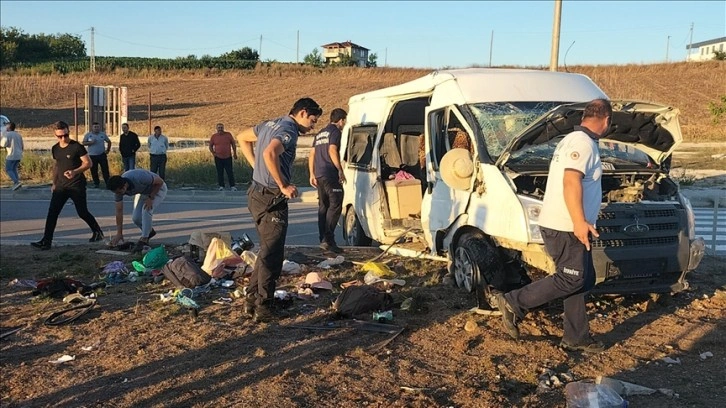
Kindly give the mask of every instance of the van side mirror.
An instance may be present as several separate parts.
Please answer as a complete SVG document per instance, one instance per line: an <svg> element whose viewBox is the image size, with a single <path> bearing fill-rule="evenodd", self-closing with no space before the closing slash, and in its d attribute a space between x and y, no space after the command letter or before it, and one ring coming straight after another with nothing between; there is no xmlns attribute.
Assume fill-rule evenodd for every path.
<svg viewBox="0 0 726 408"><path fill-rule="evenodd" d="M467 149L456 148L449 151L443 156L439 166L441 176L444 182L451 188L459 190L470 190L472 179L474 172L474 164L470 154Z"/></svg>

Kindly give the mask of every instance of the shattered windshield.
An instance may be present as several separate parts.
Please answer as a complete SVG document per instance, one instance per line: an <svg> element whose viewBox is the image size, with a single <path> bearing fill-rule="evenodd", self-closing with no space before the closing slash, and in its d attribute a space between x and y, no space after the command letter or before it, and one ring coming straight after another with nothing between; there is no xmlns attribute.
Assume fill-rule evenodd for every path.
<svg viewBox="0 0 726 408"><path fill-rule="evenodd" d="M564 103L562 102L489 102L468 105L472 112L484 137L489 155L495 160L501 155L508 143L535 120L555 107Z"/></svg>
<svg viewBox="0 0 726 408"><path fill-rule="evenodd" d="M605 139L599 141L599 149L603 170L626 170L649 168L656 168L658 167L645 153L625 144ZM557 144L566 136L562 135L542 144L529 146L521 150L512 153L511 157L507 160L507 166L521 171L526 170L547 170Z"/></svg>

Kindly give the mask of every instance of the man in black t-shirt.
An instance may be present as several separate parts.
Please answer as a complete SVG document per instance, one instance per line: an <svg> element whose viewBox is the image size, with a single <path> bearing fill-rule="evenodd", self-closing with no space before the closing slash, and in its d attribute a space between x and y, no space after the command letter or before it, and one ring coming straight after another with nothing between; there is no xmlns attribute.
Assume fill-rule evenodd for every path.
<svg viewBox="0 0 726 408"><path fill-rule="evenodd" d="M341 253L342 249L337 246L334 235L337 222L342 212L343 190L342 184L346 181L341 164L339 151L341 139L341 131L346 123L347 111L337 108L331 112L330 123L315 136L309 159L310 184L317 188L319 200L318 223L320 246L324 251L331 251L335 253Z"/></svg>
<svg viewBox="0 0 726 408"><path fill-rule="evenodd" d="M59 142L52 147L52 156L55 161L53 169L52 184L51 188L52 194L45 226L43 238L39 241L31 243L32 246L43 250L50 250L58 217L69 197L74 203L78 216L88 224L93 233L88 242L96 242L102 240L104 236L99 225L93 215L88 211L86 195L86 179L83 172L91 167L92 163L85 147L76 141L70 139L68 126L65 122L57 121L54 127L54 133Z"/></svg>
<svg viewBox="0 0 726 408"><path fill-rule="evenodd" d="M122 133L120 136L119 151L122 157L124 171L132 170L136 168L136 152L141 146L138 136L135 132L129 130L129 125L125 122L122 126Z"/></svg>

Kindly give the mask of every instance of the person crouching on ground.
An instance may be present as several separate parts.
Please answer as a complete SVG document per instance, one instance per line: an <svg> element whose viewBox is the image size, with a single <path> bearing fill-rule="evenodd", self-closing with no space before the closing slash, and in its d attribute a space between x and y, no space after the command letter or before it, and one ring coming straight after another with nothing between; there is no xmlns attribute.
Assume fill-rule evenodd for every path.
<svg viewBox="0 0 726 408"><path fill-rule="evenodd" d="M114 191L116 204L115 211L117 231L109 244L114 247L123 241L123 195L134 196L134 207L131 221L141 229L141 237L134 246L133 251L140 252L143 248L156 233L153 227L153 215L165 198L167 193L167 185L161 177L150 171L143 169L136 169L127 171L120 175L113 176L109 179L108 190Z"/></svg>

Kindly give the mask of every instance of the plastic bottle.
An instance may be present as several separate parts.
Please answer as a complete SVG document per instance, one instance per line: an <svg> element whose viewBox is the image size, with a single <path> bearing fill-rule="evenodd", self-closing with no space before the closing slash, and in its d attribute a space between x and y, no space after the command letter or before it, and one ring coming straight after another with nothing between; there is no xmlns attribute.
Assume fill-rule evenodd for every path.
<svg viewBox="0 0 726 408"><path fill-rule="evenodd" d="M565 386L566 404L567 408L627 408L628 404L617 392L610 387L604 384L597 384L579 381L569 383Z"/></svg>
<svg viewBox="0 0 726 408"><path fill-rule="evenodd" d="M241 254L241 256L245 263L249 266L254 267L257 258L256 254L250 251L244 250Z"/></svg>
<svg viewBox="0 0 726 408"><path fill-rule="evenodd" d="M386 310L388 311L374 312L373 313L373 320L378 322L383 323L389 322L393 320L393 315L392 310Z"/></svg>

